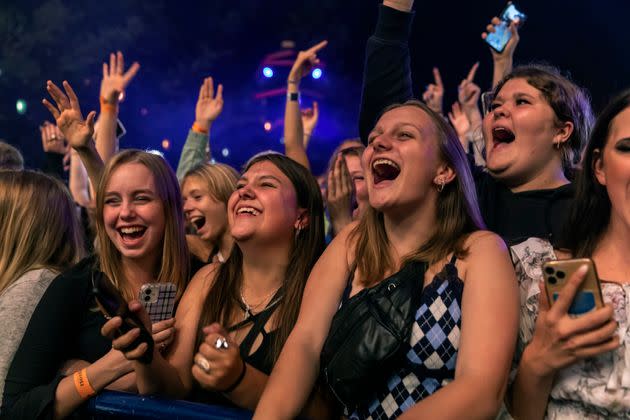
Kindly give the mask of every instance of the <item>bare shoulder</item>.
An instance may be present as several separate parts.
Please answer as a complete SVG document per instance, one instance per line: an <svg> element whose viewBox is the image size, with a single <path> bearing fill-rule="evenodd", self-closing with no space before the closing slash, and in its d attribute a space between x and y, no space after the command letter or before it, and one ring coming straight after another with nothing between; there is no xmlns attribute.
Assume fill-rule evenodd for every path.
<svg viewBox="0 0 630 420"><path fill-rule="evenodd" d="M476 276L481 273L487 273L488 275L502 271L514 272L513 270L508 247L500 236L490 231L477 231L470 234L464 243L464 247L468 252L466 257L461 260L462 279L467 279L469 273Z"/></svg>
<svg viewBox="0 0 630 420"><path fill-rule="evenodd" d="M508 247L500 236L493 232L485 230L480 230L472 233L468 236L463 246L468 249L471 254L475 253L491 251L492 252L508 252Z"/></svg>
<svg viewBox="0 0 630 420"><path fill-rule="evenodd" d="M356 237L353 233L358 225L359 221L353 221L342 229L328 246L325 252L334 253L334 255L345 255L348 268L352 265L355 259Z"/></svg>

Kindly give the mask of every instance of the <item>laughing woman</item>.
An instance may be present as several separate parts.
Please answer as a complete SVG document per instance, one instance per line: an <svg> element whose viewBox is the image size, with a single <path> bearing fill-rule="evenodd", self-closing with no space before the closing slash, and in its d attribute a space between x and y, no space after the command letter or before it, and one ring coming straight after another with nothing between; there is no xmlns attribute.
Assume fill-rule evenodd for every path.
<svg viewBox="0 0 630 420"><path fill-rule="evenodd" d="M323 204L317 183L308 170L286 156L272 153L258 155L249 161L228 203L229 226L236 245L225 263L207 265L194 276L184 295L177 311L176 340L165 359L155 350L151 366L134 362L140 393L155 393L180 398L190 395L191 399L202 402L229 404L251 409L255 408L277 357L296 320L304 286L308 275L324 246L323 221ZM114 346L125 347L133 338L129 334L114 340ZM107 334L121 321L115 317L104 329ZM139 357L141 352L133 351L126 354L130 359Z"/></svg>
<svg viewBox="0 0 630 420"><path fill-rule="evenodd" d="M1 415L11 419L62 418L73 414L81 416L76 410L91 396L105 388L124 390L135 390L135 376L129 375L134 369L120 352L112 348L112 342L101 336L100 331L106 320L97 308L91 291L94 274L100 271L109 277L126 300L131 300L138 296L142 284L169 281L175 283L181 295L185 286L189 263L183 228L181 196L175 174L161 157L140 151L128 150L113 157L106 166L96 189L96 217L98 254L83 260L54 280L44 294L37 306L7 374ZM57 103L57 107L47 104L72 147L94 151L93 134L93 113L84 122L76 96L68 84L64 83L66 94L49 82L49 92ZM153 338L158 348L166 346L172 341L174 319L153 324Z"/></svg>
<svg viewBox="0 0 630 420"><path fill-rule="evenodd" d="M419 102L413 101L386 109L370 134L363 159L370 206L362 219L348 226L333 240L312 271L306 287L297 323L285 345L256 411L256 419L286 419L295 417L304 405L318 376L320 364L327 384L343 405L349 418L392 418L402 415L411 418L489 418L498 411L505 388L518 325L517 290L514 275L505 245L495 234L478 230L483 227L465 154L455 133L441 118Z"/></svg>

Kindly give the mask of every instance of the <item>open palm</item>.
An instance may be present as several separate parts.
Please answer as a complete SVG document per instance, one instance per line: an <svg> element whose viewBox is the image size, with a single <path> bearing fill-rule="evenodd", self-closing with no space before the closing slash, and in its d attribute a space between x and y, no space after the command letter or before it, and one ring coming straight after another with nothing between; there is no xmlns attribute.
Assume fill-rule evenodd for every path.
<svg viewBox="0 0 630 420"><path fill-rule="evenodd" d="M49 80L47 83L47 90L55 102L55 106L44 98L43 103L52 114L56 121L57 125L65 137L69 145L75 149L86 147L92 138L94 131L94 125L95 111L89 113L86 119L83 118L80 108L77 96L67 81L63 82L65 93Z"/></svg>

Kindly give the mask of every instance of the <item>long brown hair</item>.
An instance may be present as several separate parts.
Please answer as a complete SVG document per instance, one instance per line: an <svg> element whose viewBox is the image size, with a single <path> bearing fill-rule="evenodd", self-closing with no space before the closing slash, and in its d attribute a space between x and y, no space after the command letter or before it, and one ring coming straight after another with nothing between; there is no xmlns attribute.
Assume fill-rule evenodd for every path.
<svg viewBox="0 0 630 420"><path fill-rule="evenodd" d="M120 166L130 163L138 163L144 165L153 175L155 180L156 192L163 205L165 221L165 228L160 266L155 268L155 272L158 282L173 282L177 287L179 297L183 292L188 280L190 261L185 237L181 194L176 176L166 161L158 155L138 150L128 149L117 154L107 164L98 186L96 194L96 206L97 250L99 267L112 281L121 292L127 300L135 299L123 274L121 260L121 255L108 236L105 229L103 215L106 188L113 174Z"/></svg>
<svg viewBox="0 0 630 420"><path fill-rule="evenodd" d="M435 232L431 238L414 252L403 258L403 263L413 260L432 262L436 262L454 252L459 257L465 257L467 253L464 244L467 234L485 227L478 205L475 186L466 155L454 130L440 117L419 101L412 100L404 103L391 105L382 112L381 116L391 110L405 106L413 106L419 108L428 115L436 128L440 159L446 162L456 173L455 180L445 185L443 191L439 194L436 207L437 225ZM367 285L376 283L383 279L386 273L395 267L390 254L389 241L385 230L382 212L369 207L351 234L350 239L356 240L356 265L362 281Z"/></svg>
<svg viewBox="0 0 630 420"><path fill-rule="evenodd" d="M310 271L324 249L324 223L322 198L316 180L307 169L286 156L275 153L264 153L254 156L245 166L243 173L259 162L269 161L284 173L294 186L297 199L297 207L306 209L309 216L309 223L297 236L291 250L282 288L283 298L277 312L277 331L272 342L271 361L275 362L297 319L303 292ZM227 261L220 266L212 289L206 298L199 324L196 347L200 345L204 338L202 327L217 321L227 328L232 321L234 315L239 308L242 279L243 254L238 245L233 248Z"/></svg>
<svg viewBox="0 0 630 420"><path fill-rule="evenodd" d="M32 171L0 171L0 222L2 226L0 230L0 293L26 272L34 269L47 268L57 272L64 271L77 262L84 254L82 234L78 220L76 208L68 190L60 181L44 174Z"/></svg>

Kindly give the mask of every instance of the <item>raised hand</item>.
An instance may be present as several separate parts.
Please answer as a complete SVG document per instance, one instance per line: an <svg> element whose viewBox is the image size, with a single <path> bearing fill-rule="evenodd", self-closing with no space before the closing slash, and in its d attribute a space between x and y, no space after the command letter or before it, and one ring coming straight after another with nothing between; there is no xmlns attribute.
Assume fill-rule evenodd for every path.
<svg viewBox="0 0 630 420"><path fill-rule="evenodd" d="M500 53L491 48L490 49L494 61L498 61L506 59L512 59L515 50L518 43L520 39L518 31L519 21L515 20L510 22L509 29L511 33L511 36L503 51ZM495 33L495 25L501 24L502 20L495 16L492 18L491 23L486 26L486 31L481 34L481 38L485 40L489 33Z"/></svg>
<svg viewBox="0 0 630 420"><path fill-rule="evenodd" d="M138 72L140 66L136 61L125 73L124 68L124 58L122 52L119 51L115 54L111 52L109 64L103 62L103 78L101 82L100 95L102 99L111 104L117 104L119 100L120 95L125 89Z"/></svg>
<svg viewBox="0 0 630 420"><path fill-rule="evenodd" d="M88 146L92 138L94 131L95 110L90 112L85 120L83 118L77 96L67 81L63 82L65 94L51 81L47 81L47 91L55 102L55 105L51 104L46 98L42 102L51 113L55 119L58 127L64 135L70 146L76 149L82 149Z"/></svg>
<svg viewBox="0 0 630 420"><path fill-rule="evenodd" d="M452 110L448 113L448 117L456 132L465 150L467 150L468 143L466 139L469 131L471 127L470 121L466 115L462 110L459 103L455 102L452 106Z"/></svg>
<svg viewBox="0 0 630 420"><path fill-rule="evenodd" d="M424 101L430 109L439 114L443 114L443 109L442 111L443 104L444 88L440 73L438 68L434 67L433 69L434 83L429 84L426 89L422 96Z"/></svg>
<svg viewBox="0 0 630 420"><path fill-rule="evenodd" d="M207 130L211 124L215 121L222 112L224 103L223 98L223 85L219 84L215 95L214 85L212 77L206 77L200 88L199 95L195 110L195 122L199 127Z"/></svg>
<svg viewBox="0 0 630 420"><path fill-rule="evenodd" d="M327 206L329 213L334 233L336 234L352 221L352 197L354 192L354 188L343 154L339 153L331 170L328 175L328 181L326 197Z"/></svg>
<svg viewBox="0 0 630 420"><path fill-rule="evenodd" d="M44 125L40 126L40 131L43 149L45 152L49 152L66 155L69 151L63 134L56 125L51 123L45 120L43 124Z"/></svg>
<svg viewBox="0 0 630 420"><path fill-rule="evenodd" d="M563 288L556 302L550 305L543 284L541 288L538 316L532 340L525 350L533 368L540 377L552 375L557 371L585 358L592 357L616 349L619 345L619 338L616 332L618 325L613 316L613 308L609 305L577 317L568 316L568 310L587 271L585 266L573 274Z"/></svg>
<svg viewBox="0 0 630 420"><path fill-rule="evenodd" d="M481 90L479 86L474 83L474 78L479 65L478 62L473 65L466 78L462 80L458 88L458 100L461 106L462 111L466 114L470 123L470 129L476 129L482 124L482 116L478 106Z"/></svg>
<svg viewBox="0 0 630 420"><path fill-rule="evenodd" d="M206 335L204 342L200 346L194 358L194 363L192 369L192 375L199 383L203 388L215 391L224 391L231 388L241 380L246 368L245 361L241 358L238 344L231 340L224 328L217 323L204 327L203 331Z"/></svg>
<svg viewBox="0 0 630 420"><path fill-rule="evenodd" d="M321 62L317 56L317 53L325 47L329 42L325 40L306 50L299 52L290 72L288 79L290 83L299 84L302 78L311 71L313 67L317 66Z"/></svg>
<svg viewBox="0 0 630 420"><path fill-rule="evenodd" d="M311 137L317 125L319 118L319 109L317 101L313 101L312 108L308 108L301 111L302 124L304 135L304 147L306 148Z"/></svg>

